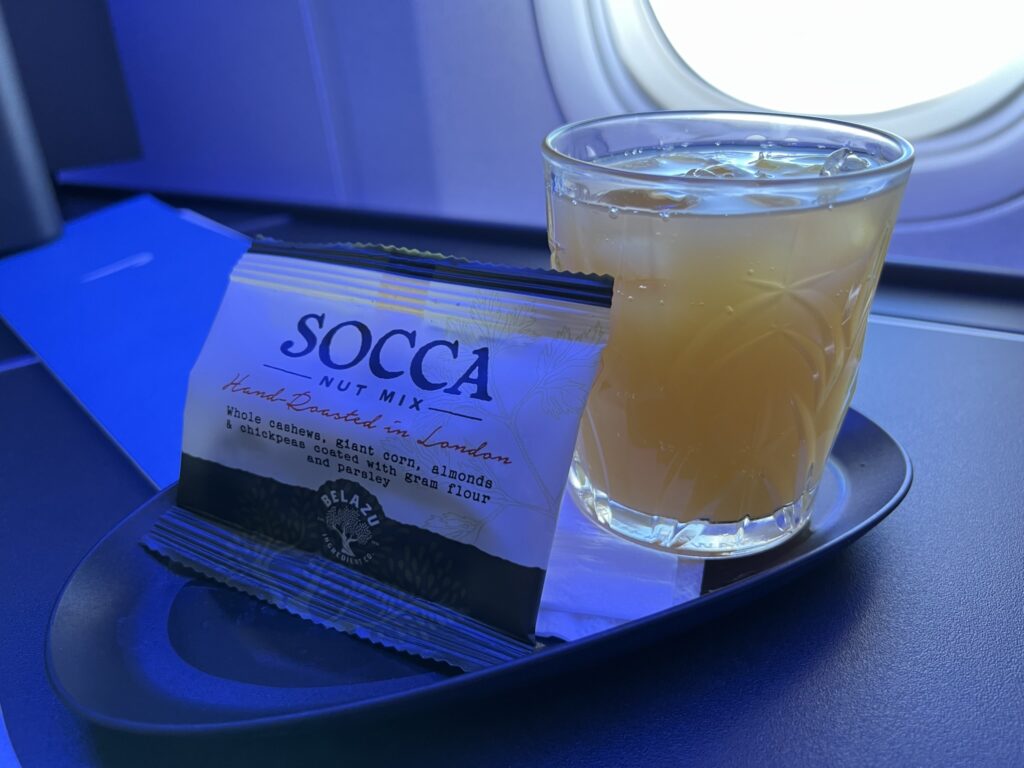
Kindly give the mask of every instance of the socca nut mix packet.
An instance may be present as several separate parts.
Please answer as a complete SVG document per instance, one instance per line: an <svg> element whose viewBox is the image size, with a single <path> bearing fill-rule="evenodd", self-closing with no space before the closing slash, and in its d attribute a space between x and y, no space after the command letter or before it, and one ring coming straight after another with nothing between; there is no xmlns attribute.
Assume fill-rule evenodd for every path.
<svg viewBox="0 0 1024 768"><path fill-rule="evenodd" d="M309 245L258 241L234 268L218 314L189 379L176 506L164 515L142 543L168 559L323 625L468 671L530 653L547 563L579 423L608 332L612 284L610 277L491 265L395 248Z"/></svg>

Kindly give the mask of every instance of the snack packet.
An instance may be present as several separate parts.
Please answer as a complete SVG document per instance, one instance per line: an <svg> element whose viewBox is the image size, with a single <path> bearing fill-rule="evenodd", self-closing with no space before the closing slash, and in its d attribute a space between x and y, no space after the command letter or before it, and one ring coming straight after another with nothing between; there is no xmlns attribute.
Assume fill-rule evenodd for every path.
<svg viewBox="0 0 1024 768"><path fill-rule="evenodd" d="M161 555L323 625L468 671L530 652L547 562L580 418L607 335L612 278L490 265L390 249L256 243L235 267L221 307L189 380L177 506L160 519L143 544Z"/></svg>

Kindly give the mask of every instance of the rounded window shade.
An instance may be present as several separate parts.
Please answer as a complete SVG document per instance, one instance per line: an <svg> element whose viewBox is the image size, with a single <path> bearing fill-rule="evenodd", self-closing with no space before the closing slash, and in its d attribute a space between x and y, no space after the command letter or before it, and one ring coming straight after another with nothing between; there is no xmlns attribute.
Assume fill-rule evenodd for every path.
<svg viewBox="0 0 1024 768"><path fill-rule="evenodd" d="M864 115L885 112L939 98L979 83L1021 62L1020 25L1007 17L1009 6L1002 0L976 0L954 13L937 6L876 0L864 0L858 4L786 3L784 11L746 0L724 7L713 3L680 3L676 0L648 0L658 22L675 51L695 73L713 87L744 102L771 110L834 115Z"/></svg>

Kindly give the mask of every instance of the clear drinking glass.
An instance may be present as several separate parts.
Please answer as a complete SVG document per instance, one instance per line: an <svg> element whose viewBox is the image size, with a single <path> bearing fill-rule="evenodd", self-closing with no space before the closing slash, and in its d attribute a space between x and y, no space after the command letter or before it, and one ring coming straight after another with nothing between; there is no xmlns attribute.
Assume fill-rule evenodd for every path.
<svg viewBox="0 0 1024 768"><path fill-rule="evenodd" d="M614 275L615 285L610 338L581 425L569 482L578 504L598 524L632 540L677 554L705 557L750 554L779 544L807 525L815 493L854 390L870 306L913 158L911 144L892 134L838 121L772 114L669 112L603 118L561 127L544 141L550 249L554 268Z"/></svg>

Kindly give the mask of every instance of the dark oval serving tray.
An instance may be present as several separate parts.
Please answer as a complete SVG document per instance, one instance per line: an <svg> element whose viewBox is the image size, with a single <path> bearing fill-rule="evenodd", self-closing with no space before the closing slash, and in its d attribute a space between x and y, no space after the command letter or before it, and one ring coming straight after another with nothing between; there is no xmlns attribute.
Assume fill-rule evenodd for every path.
<svg viewBox="0 0 1024 768"><path fill-rule="evenodd" d="M699 623L775 587L857 539L894 509L909 490L912 474L909 459L897 442L872 421L851 409L836 441L809 530L784 546L750 557L706 563L700 598L580 640L554 644L529 657L471 673L462 673L379 647L304 620L231 589L168 566L145 551L138 543L158 516L174 502L174 488L166 489L126 518L91 550L66 584L53 612L47 644L47 666L54 686L77 715L104 727L141 732L186 732L245 729L299 721L348 718L418 706L446 698L490 695L509 683L522 684L624 652Z"/></svg>

